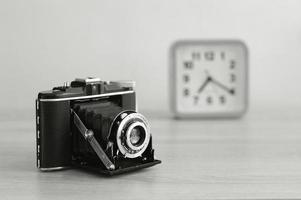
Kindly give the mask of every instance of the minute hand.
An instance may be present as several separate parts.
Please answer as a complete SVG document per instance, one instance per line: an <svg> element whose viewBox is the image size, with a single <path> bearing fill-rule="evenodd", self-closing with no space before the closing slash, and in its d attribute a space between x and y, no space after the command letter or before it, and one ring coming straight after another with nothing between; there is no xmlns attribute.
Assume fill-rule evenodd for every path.
<svg viewBox="0 0 301 200"><path fill-rule="evenodd" d="M211 79L212 83L213 83L222 89L226 91L232 95L234 95L234 90L227 87L221 83L216 80L212 78Z"/></svg>

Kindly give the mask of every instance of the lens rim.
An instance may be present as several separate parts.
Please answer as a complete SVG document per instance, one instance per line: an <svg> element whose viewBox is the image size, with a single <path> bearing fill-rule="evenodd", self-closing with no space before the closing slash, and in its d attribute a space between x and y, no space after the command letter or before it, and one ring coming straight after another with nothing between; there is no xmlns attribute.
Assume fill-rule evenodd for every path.
<svg viewBox="0 0 301 200"><path fill-rule="evenodd" d="M135 158L141 156L142 154L146 149L150 141L151 134L150 133L150 127L148 122L144 116L142 114L134 112L131 111L130 113L124 112L120 113L121 120L118 120L119 116L116 121L118 125L116 136L117 145L120 152L121 153L127 158ZM137 123L143 127L145 131L145 139L142 145L141 144L138 148L131 144L129 146L130 140L129 141L130 132L128 132L128 128L133 124L137 124ZM133 129L135 126L137 125L133 125Z"/></svg>
<svg viewBox="0 0 301 200"><path fill-rule="evenodd" d="M130 148L134 150L139 150L144 146L147 141L146 142L147 129L143 123L141 122L135 122L131 124L128 128L126 132L126 142L129 147ZM144 141L139 146L133 145L130 138L131 138L131 133L134 128L136 128L137 127L142 127L144 129L144 133L142 134L146 135L144 137Z"/></svg>

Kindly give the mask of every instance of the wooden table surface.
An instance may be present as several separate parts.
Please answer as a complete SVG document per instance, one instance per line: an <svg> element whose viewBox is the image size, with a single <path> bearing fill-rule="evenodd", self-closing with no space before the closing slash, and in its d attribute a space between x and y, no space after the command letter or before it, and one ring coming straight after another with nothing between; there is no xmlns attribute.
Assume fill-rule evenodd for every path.
<svg viewBox="0 0 301 200"><path fill-rule="evenodd" d="M264 109L250 110L244 118L236 120L174 120L164 115L146 115L150 120L154 141L156 157L162 160L162 164L132 173L109 178L74 169L56 172L46 173L39 172L35 167L35 137L34 120L1 120L0 127L0 199L111 199L214 199L295 198L301 198L301 114L300 109Z"/></svg>

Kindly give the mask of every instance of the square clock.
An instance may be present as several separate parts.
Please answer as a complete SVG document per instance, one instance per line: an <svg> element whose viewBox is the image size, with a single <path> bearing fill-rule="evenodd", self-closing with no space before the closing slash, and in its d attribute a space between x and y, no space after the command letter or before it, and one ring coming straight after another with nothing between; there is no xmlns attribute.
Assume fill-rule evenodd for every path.
<svg viewBox="0 0 301 200"><path fill-rule="evenodd" d="M236 40L212 40L194 41L188 40L175 42L170 49L170 88L171 92L170 97L171 108L174 115L179 118L192 117L201 117L205 118L220 117L238 117L244 114L247 108L248 102L248 51L246 46L243 42Z"/></svg>

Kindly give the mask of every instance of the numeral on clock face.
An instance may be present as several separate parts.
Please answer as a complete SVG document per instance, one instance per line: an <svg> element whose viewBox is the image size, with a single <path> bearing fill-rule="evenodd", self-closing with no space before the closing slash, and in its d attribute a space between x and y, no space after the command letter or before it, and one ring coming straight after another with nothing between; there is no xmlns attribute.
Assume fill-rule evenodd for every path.
<svg viewBox="0 0 301 200"><path fill-rule="evenodd" d="M192 69L193 67L193 62L189 61L185 61L187 62L184 62L184 67L187 69Z"/></svg>
<svg viewBox="0 0 301 200"><path fill-rule="evenodd" d="M190 95L188 94L190 93L188 88L185 88L183 92L183 93L185 97Z"/></svg>
<svg viewBox="0 0 301 200"><path fill-rule="evenodd" d="M226 99L225 96L220 96L219 99L221 104L225 104L226 103Z"/></svg>
<svg viewBox="0 0 301 200"><path fill-rule="evenodd" d="M183 79L185 83L189 82L190 78L189 79L189 75L185 75L184 74Z"/></svg>

